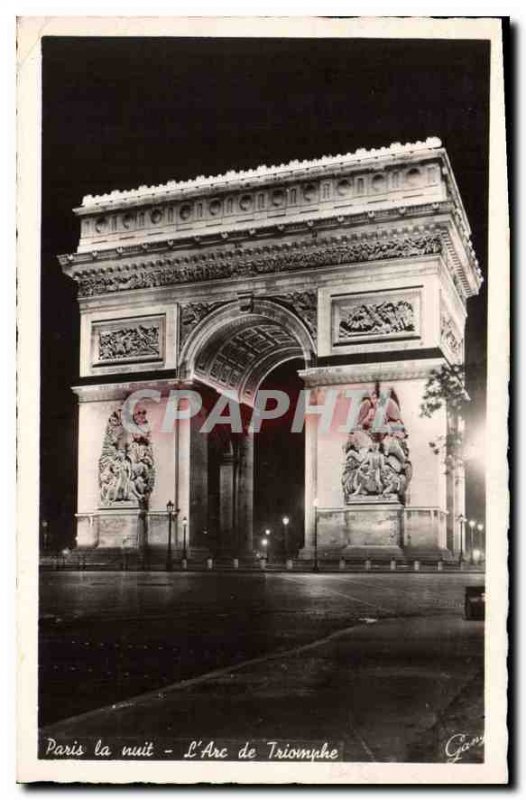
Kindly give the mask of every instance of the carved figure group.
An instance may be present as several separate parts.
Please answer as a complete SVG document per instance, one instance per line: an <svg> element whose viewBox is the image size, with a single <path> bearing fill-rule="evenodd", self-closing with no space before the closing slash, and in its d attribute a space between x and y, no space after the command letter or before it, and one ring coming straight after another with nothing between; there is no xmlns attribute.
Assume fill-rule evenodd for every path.
<svg viewBox="0 0 526 800"><path fill-rule="evenodd" d="M346 503L352 503L354 498L366 496L380 496L390 499L404 500L408 484L411 478L412 470L407 443L407 433L401 419L399 405L396 396L392 391L388 401L380 407L382 419L376 419L380 401L378 386L361 402L356 428L350 433L344 449L345 459L342 477L342 486Z"/></svg>
<svg viewBox="0 0 526 800"><path fill-rule="evenodd" d="M79 281L79 295L90 296L102 293L223 278L227 279L233 276L247 276L369 260L380 258L394 258L442 252L442 241L440 235L425 233L355 241L337 241L327 237L320 238L316 244L310 241L264 248L249 248L245 250L222 253L215 257L204 255L190 259L167 255L159 267L157 258L153 261L132 261L121 267L108 269L92 274L80 274L75 279Z"/></svg>
<svg viewBox="0 0 526 800"><path fill-rule="evenodd" d="M101 333L99 339L99 361L106 361L123 359L131 357L158 356L160 352L159 345L159 327L140 325Z"/></svg>
<svg viewBox="0 0 526 800"><path fill-rule="evenodd" d="M339 334L342 339L361 334L384 334L405 332L412 333L415 329L413 305L404 299L397 302L387 301L380 303L360 303L348 309L346 316L340 321Z"/></svg>
<svg viewBox="0 0 526 800"><path fill-rule="evenodd" d="M105 433L101 457L99 461L99 480L101 505L109 506L123 502L140 502L148 498L153 489L155 477L154 461L149 428L144 409L138 408L134 415L134 422L141 432L135 433L126 432L122 423L120 410L113 412L108 421Z"/></svg>

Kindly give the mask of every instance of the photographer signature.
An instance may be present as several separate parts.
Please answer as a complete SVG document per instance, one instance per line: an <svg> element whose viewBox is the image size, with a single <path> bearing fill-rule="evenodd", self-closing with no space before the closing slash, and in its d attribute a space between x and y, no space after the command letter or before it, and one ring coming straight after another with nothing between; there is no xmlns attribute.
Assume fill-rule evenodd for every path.
<svg viewBox="0 0 526 800"><path fill-rule="evenodd" d="M462 733L456 733L447 741L444 748L448 763L458 763L467 752L476 747L482 746L484 742L484 736L471 736L470 734Z"/></svg>

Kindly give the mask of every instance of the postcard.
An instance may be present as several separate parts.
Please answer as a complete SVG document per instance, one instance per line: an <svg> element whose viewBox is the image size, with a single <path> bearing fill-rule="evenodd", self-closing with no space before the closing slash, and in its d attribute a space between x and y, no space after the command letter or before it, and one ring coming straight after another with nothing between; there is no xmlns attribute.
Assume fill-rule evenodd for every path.
<svg viewBox="0 0 526 800"><path fill-rule="evenodd" d="M508 483L509 247L503 60L506 19L354 18L21 17L18 26L18 403L19 432L18 595L18 780L24 783L455 784L507 783L506 667Z"/></svg>

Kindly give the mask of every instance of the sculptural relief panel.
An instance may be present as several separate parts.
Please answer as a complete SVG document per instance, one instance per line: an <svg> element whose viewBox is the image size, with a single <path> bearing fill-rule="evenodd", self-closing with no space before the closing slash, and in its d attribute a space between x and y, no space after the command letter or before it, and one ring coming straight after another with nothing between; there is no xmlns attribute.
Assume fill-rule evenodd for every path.
<svg viewBox="0 0 526 800"><path fill-rule="evenodd" d="M374 292L332 297L332 342L334 346L353 344L363 341L373 341L384 339L419 339L421 335L421 290L398 292Z"/></svg>
<svg viewBox="0 0 526 800"><path fill-rule="evenodd" d="M409 457L408 436L406 428L402 420L399 400L394 389L382 389L383 398L380 394L380 387L377 383L362 400L356 426L351 432L344 447L345 458L342 476L342 485L345 503L350 504L366 499L394 500L404 502L407 488L412 476L412 465Z"/></svg>
<svg viewBox="0 0 526 800"><path fill-rule="evenodd" d="M155 481L154 455L152 446L150 429L145 409L137 406L133 419L135 432L128 431L124 426L120 409L113 412L108 419L99 464L100 506L104 508L138 506L148 501L153 489Z"/></svg>
<svg viewBox="0 0 526 800"><path fill-rule="evenodd" d="M440 337L441 345L447 350L454 361L459 363L463 358L463 350L464 350L462 333L456 323L450 310L441 297L440 314Z"/></svg>
<svg viewBox="0 0 526 800"><path fill-rule="evenodd" d="M97 367L116 364L150 362L163 362L165 352L165 315L113 320L96 321L92 323L91 347L92 345L91 360L92 366Z"/></svg>

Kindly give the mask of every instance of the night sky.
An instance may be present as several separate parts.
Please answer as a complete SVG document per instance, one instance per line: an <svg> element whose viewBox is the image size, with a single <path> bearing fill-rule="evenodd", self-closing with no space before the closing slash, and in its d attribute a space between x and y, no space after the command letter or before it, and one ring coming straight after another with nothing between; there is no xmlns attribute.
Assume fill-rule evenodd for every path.
<svg viewBox="0 0 526 800"><path fill-rule="evenodd" d="M58 543L73 543L76 496L76 401L70 390L78 375L79 323L74 284L62 274L55 255L75 251L80 229L71 209L80 204L83 196L227 171L339 153L438 136L446 146L473 231L473 242L482 270L486 275L487 231L489 43L471 41L155 38L48 38L43 38L42 255L41 517L49 521L51 537ZM473 400L468 416L467 440L482 423L485 408L486 304L487 284L479 296L469 301L466 365L468 388ZM467 512L480 518L484 504L481 466L468 471Z"/></svg>

